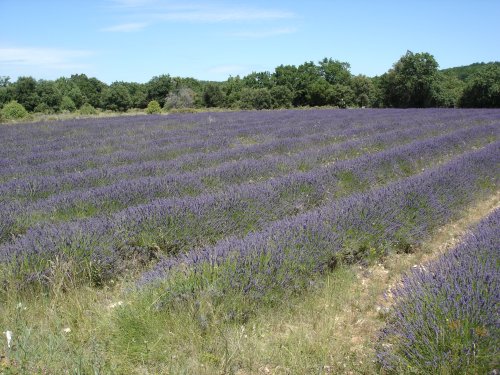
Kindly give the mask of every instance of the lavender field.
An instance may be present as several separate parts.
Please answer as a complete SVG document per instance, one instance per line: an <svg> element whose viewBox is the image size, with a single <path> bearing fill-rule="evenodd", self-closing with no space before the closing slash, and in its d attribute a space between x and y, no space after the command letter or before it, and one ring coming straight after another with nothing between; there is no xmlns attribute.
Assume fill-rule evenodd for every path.
<svg viewBox="0 0 500 375"><path fill-rule="evenodd" d="M372 260L413 251L439 228L454 219L468 206L498 191L500 152L500 110L427 109L389 110L365 109L361 110L324 110L179 114L72 120L54 123L20 124L0 127L0 281L4 292L47 291L57 282L101 288L125 276L133 274L135 287L142 291L160 291L153 306L159 312L186 300L195 300L206 293L216 302L230 295L239 295L245 302L231 308L226 315L230 321L245 321L252 306L266 302L272 303L308 290L318 277L344 264L365 264Z"/></svg>
<svg viewBox="0 0 500 375"><path fill-rule="evenodd" d="M235 256L244 264L266 252L263 268L280 270L282 262L297 261L315 271L323 270L344 247L411 246L435 226L448 219L460 206L495 187L498 174L500 114L497 110L370 110L336 111L299 111L222 113L79 120L49 124L27 124L1 128L0 260L5 273L23 282L44 282L55 260L72 263L72 272L84 281L100 284L125 271L131 259L150 265L152 260L161 259L158 266L144 275L143 280L153 279L177 263L219 263ZM238 272L253 272L251 267L238 267ZM295 277L282 274L284 284ZM404 220L407 213L413 215L409 223Z"/></svg>

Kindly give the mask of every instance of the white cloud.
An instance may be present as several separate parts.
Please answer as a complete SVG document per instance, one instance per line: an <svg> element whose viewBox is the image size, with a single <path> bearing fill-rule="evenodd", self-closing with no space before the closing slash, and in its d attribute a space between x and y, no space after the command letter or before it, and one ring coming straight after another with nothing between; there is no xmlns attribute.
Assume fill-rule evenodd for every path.
<svg viewBox="0 0 500 375"><path fill-rule="evenodd" d="M200 7L200 8L181 11L174 11L156 15L156 18L169 21L176 21L199 22L203 23L224 22L257 21L267 21L281 19L286 19L294 17L294 14L290 12L273 10L257 9L231 8L223 8L217 9Z"/></svg>
<svg viewBox="0 0 500 375"><path fill-rule="evenodd" d="M120 24L108 27L101 29L101 31L110 32L133 32L141 30L146 27L148 26L148 24L144 22L138 22L136 23L130 23Z"/></svg>
<svg viewBox="0 0 500 375"><path fill-rule="evenodd" d="M295 28L280 28L276 29L249 31L235 32L228 35L240 38L246 38L250 39L255 38L255 39L260 38L265 38L282 35L291 34L297 31Z"/></svg>
<svg viewBox="0 0 500 375"><path fill-rule="evenodd" d="M109 0L113 4L109 9L113 12L118 11L117 15L135 20L134 23L123 25L142 25L138 29L152 23L169 21L182 22L205 23L236 22L242 22L273 21L294 18L296 15L292 12L284 10L255 7L240 6L232 4L228 1L227 6L223 3L214 4L209 2L204 2L196 1L188 3L179 1L145 0Z"/></svg>
<svg viewBox="0 0 500 375"><path fill-rule="evenodd" d="M35 67L41 69L60 69L65 70L86 68L88 65L80 60L93 55L93 51L81 50L72 50L52 48L44 48L30 47L26 48L18 47L10 47L6 48L0 47L0 67L5 68L12 67L21 69L23 67Z"/></svg>

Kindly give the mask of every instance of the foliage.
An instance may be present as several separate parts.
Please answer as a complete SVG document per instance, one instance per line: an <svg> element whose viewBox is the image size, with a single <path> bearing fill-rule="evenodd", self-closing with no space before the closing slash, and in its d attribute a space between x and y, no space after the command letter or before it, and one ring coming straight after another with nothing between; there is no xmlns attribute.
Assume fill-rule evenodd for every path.
<svg viewBox="0 0 500 375"><path fill-rule="evenodd" d="M54 110L45 103L44 102L40 102L35 108L34 111L35 113L50 114L54 114L55 112Z"/></svg>
<svg viewBox="0 0 500 375"><path fill-rule="evenodd" d="M193 107L195 103L196 93L192 89L183 87L173 92L169 93L166 99L164 108L168 110L172 109L191 108Z"/></svg>
<svg viewBox="0 0 500 375"><path fill-rule="evenodd" d="M73 100L68 96L63 96L59 107L61 111L67 111L72 112L76 110L76 106Z"/></svg>
<svg viewBox="0 0 500 375"><path fill-rule="evenodd" d="M19 77L13 87L13 98L19 103L28 111L33 111L36 106L40 103L40 99L37 92L37 83L35 79L31 77Z"/></svg>
<svg viewBox="0 0 500 375"><path fill-rule="evenodd" d="M150 101L155 100L164 108L182 110L189 108L243 108L247 109L282 108L309 106L333 106L341 108L362 107L398 107L402 108L417 107L500 107L498 81L500 66L499 62L472 64L468 66L438 70L438 64L432 55L424 52L418 53L407 51L393 66L389 71L378 77L352 76L349 63L326 57L318 62L308 61L298 65L279 65L273 71L253 72L245 76L229 77L225 82L214 82L202 81L192 78L172 77L167 74L156 76L144 84L132 82L114 82L109 86L95 78L89 78L85 74L73 75L69 78L61 77L54 81L44 80L37 81L31 77L19 77L16 82L10 82L10 77L0 77L0 105L15 99L30 112L56 113L60 108L64 96L72 100L76 109L89 102L93 107L116 111L125 111L132 108L144 109ZM261 100L255 96L255 90L263 90ZM271 95L271 104L269 104L268 91ZM65 99L65 106L71 102Z"/></svg>
<svg viewBox="0 0 500 375"><path fill-rule="evenodd" d="M4 105L1 110L2 118L8 120L17 120L25 118L29 115L25 108L21 104L14 100Z"/></svg>
<svg viewBox="0 0 500 375"><path fill-rule="evenodd" d="M79 112L82 115L93 115L97 114L97 110L90 104L89 103L85 103L80 107Z"/></svg>
<svg viewBox="0 0 500 375"><path fill-rule="evenodd" d="M164 106L167 96L171 90L173 85L172 78L168 75L159 75L161 76L156 76L146 83L147 101L149 102L153 100L157 101L162 108Z"/></svg>
<svg viewBox="0 0 500 375"><path fill-rule="evenodd" d="M160 104L157 101L153 100L149 102L146 109L146 113L149 114L160 114L162 111Z"/></svg>
<svg viewBox="0 0 500 375"><path fill-rule="evenodd" d="M481 62L483 63L474 63L466 66L462 66L444 69L441 70L442 73L450 77L454 77L461 81L465 82L469 80L470 77L487 66L500 66L500 62L493 62L487 63Z"/></svg>
<svg viewBox="0 0 500 375"><path fill-rule="evenodd" d="M132 100L128 90L126 86L120 82L114 82L107 88L103 92L101 101L103 108L115 111L119 111L123 112L132 107Z"/></svg>
<svg viewBox="0 0 500 375"><path fill-rule="evenodd" d="M132 82L120 82L126 88L129 93L131 100L131 107L136 108L146 108L148 103L147 96L147 88L145 84L141 84Z"/></svg>
<svg viewBox="0 0 500 375"><path fill-rule="evenodd" d="M462 95L463 95L464 83L455 77L443 74L444 73L439 72L434 82L432 87L433 97L433 106L440 107L451 108L459 106Z"/></svg>
<svg viewBox="0 0 500 375"><path fill-rule="evenodd" d="M57 112L60 108L61 103L62 99L62 95L55 82L46 80L39 80L36 85L36 94L39 99L39 103L43 103L48 106L51 112Z"/></svg>
<svg viewBox="0 0 500 375"><path fill-rule="evenodd" d="M270 90L270 94L273 102L272 107L275 108L292 108L293 93L288 87L284 86L273 86Z"/></svg>
<svg viewBox="0 0 500 375"><path fill-rule="evenodd" d="M333 85L334 84L349 85L351 77L350 68L350 64L346 62L342 62L329 58L325 58L319 62L319 71L321 76L329 83Z"/></svg>
<svg viewBox="0 0 500 375"><path fill-rule="evenodd" d="M225 96L220 86L214 83L209 83L205 88L203 95L203 99L205 106L209 108L212 107L222 107L224 104Z"/></svg>
<svg viewBox="0 0 500 375"><path fill-rule="evenodd" d="M500 64L494 65L487 65L475 72L466 83L461 101L462 106L467 107L500 107Z"/></svg>
<svg viewBox="0 0 500 375"><path fill-rule="evenodd" d="M358 107L368 107L372 106L375 100L376 90L375 85L372 80L368 77L363 75L358 75L351 78L350 86L352 90L353 100L354 104Z"/></svg>
<svg viewBox="0 0 500 375"><path fill-rule="evenodd" d="M259 110L266 109L271 109L273 106L273 99L270 92L267 88L246 88L241 91L240 98L240 109L255 109Z"/></svg>
<svg viewBox="0 0 500 375"><path fill-rule="evenodd" d="M392 292L395 305L388 325L383 331L379 353L379 360L384 369L394 373L452 373L457 374L488 373L495 368L495 355L498 349L500 330L497 317L498 309L498 295L500 287L499 257L500 239L497 232L500 225L500 209L498 209L480 223L464 241L438 259L414 270L403 278L402 285Z"/></svg>
<svg viewBox="0 0 500 375"><path fill-rule="evenodd" d="M69 97L73 102L76 108L80 108L82 106L86 99L82 92L76 83L72 80L68 78L62 77L55 81L56 86L61 95Z"/></svg>
<svg viewBox="0 0 500 375"><path fill-rule="evenodd" d="M408 50L407 53L398 60L390 71L383 75L382 85L385 97L385 101L388 106L405 108L412 107L431 107L433 100L433 94L432 90L438 71L438 64L432 55L428 53L414 53Z"/></svg>
<svg viewBox="0 0 500 375"><path fill-rule="evenodd" d="M243 86L253 89L260 89L265 88L269 89L273 86L272 77L270 72L253 72L242 79Z"/></svg>
<svg viewBox="0 0 500 375"><path fill-rule="evenodd" d="M84 103L86 102L96 108L101 108L101 96L103 92L107 85L100 81L96 78L89 78L84 74L80 74L76 75L72 75L69 80L77 86L82 96L81 98L72 97L75 103L80 102ZM78 96L78 93L74 94Z"/></svg>

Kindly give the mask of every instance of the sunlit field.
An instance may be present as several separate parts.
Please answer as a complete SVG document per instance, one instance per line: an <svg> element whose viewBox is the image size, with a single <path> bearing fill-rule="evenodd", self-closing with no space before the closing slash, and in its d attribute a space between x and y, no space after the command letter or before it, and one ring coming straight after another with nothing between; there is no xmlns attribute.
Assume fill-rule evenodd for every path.
<svg viewBox="0 0 500 375"><path fill-rule="evenodd" d="M337 110L333 109L195 113L82 119L0 126L0 309L0 374L118 373L216 374L427 373L487 373L498 367L499 237L498 185L500 154L500 109L377 109ZM370 348L360 357L351 353L350 344L337 339L312 347L307 337L323 327L295 331L291 322L308 310L325 318L323 334L345 314L346 300L359 281L358 274L383 265L395 277L371 293L374 301L395 285L387 312L378 314ZM469 225L467 234L444 255L411 269L395 265L414 261L444 227L464 218L472 207L483 207L480 217ZM281 337L285 325L292 325L284 343L271 345L269 339ZM289 344L302 350L290 356L282 348ZM317 312L317 302L328 298L327 307ZM347 353L343 362L331 352ZM375 305L359 311L361 318Z"/></svg>

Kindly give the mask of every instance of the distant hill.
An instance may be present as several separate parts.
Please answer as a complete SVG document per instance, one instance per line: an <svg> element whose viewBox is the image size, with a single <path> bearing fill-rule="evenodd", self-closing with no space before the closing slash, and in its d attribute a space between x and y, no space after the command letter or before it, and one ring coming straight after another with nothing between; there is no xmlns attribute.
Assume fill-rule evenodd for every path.
<svg viewBox="0 0 500 375"><path fill-rule="evenodd" d="M443 69L440 71L448 75L453 76L465 82L471 75L475 73L479 70L487 66L500 66L500 62L492 62L486 63L480 62L482 63L474 63L469 65Z"/></svg>

